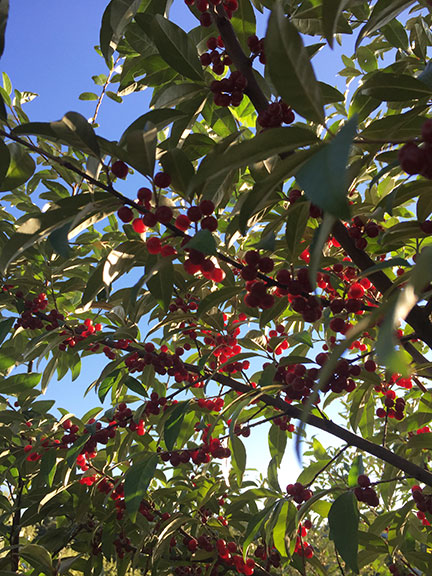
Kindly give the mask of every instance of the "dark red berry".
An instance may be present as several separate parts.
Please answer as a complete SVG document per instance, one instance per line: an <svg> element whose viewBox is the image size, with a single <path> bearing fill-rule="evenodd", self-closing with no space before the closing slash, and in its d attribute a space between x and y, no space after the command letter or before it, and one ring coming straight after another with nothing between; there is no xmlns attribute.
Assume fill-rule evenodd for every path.
<svg viewBox="0 0 432 576"><path fill-rule="evenodd" d="M116 177L124 179L127 175L129 170L127 165L122 161L118 160L112 164L111 169L112 172Z"/></svg>

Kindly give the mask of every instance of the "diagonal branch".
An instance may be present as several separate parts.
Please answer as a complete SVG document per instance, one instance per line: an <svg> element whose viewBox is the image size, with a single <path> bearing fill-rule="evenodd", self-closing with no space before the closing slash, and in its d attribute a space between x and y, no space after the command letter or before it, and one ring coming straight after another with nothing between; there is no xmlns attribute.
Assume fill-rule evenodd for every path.
<svg viewBox="0 0 432 576"><path fill-rule="evenodd" d="M247 94L255 108L259 112L266 108L268 104L264 94L256 80L250 60L246 55L240 45L233 28L227 17L223 16L223 12L219 11L215 17L215 21L228 54L237 68L246 78L248 82ZM333 235L360 270L365 271L375 265L374 261L362 250L358 250L342 222L337 221L333 228ZM405 320L415 331L420 339L432 349L432 325L420 306L415 305ZM384 272L378 271L369 275L370 280L377 289L383 294L391 289L394 285Z"/></svg>

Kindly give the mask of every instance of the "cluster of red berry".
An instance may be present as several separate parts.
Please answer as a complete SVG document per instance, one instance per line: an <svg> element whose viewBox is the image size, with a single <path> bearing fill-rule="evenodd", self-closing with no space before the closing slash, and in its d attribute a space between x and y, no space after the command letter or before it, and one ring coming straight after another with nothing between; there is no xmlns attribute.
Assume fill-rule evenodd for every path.
<svg viewBox="0 0 432 576"><path fill-rule="evenodd" d="M286 416L281 416L276 418L272 421L283 431L286 431L291 433L295 431L295 427L294 425L290 423L290 419Z"/></svg>
<svg viewBox="0 0 432 576"><path fill-rule="evenodd" d="M209 51L200 55L200 62L205 67L211 66L213 71L217 75L222 75L225 70L225 66L230 66L232 63L231 58L227 54L225 50L218 52L218 48L224 49L224 44L220 36L216 37L211 36L207 41L207 47Z"/></svg>
<svg viewBox="0 0 432 576"><path fill-rule="evenodd" d="M295 482L297 483L287 485L286 490L289 496L291 496L294 501L300 506L304 502L308 501L313 495L312 491L299 482Z"/></svg>
<svg viewBox="0 0 432 576"><path fill-rule="evenodd" d="M215 542L219 560L223 562L224 565L233 566L237 572L246 576L250 576L254 573L255 561L251 558L244 560L240 550L238 548L237 544L233 541L226 542L225 540L220 538Z"/></svg>
<svg viewBox="0 0 432 576"><path fill-rule="evenodd" d="M221 80L215 80L211 82L210 89L213 94L214 103L218 106L227 107L232 106L236 107L239 106L243 99L244 93L247 87L247 80L241 72L237 71L233 71L229 77L224 78Z"/></svg>
<svg viewBox="0 0 432 576"><path fill-rule="evenodd" d="M384 417L394 418L399 421L404 418L405 402L404 398L400 397L396 399L396 394L394 390L387 390L383 392L384 396L384 404L385 408L380 407L376 411L376 415L380 418L386 418Z"/></svg>
<svg viewBox="0 0 432 576"><path fill-rule="evenodd" d="M265 568L268 572L271 567L277 568L280 567L281 561L281 557L278 551L274 547L268 552L265 546L260 544L257 547L255 551L255 556L260 559L266 562Z"/></svg>
<svg viewBox="0 0 432 576"><path fill-rule="evenodd" d="M313 526L310 520L305 520L299 527L298 529L294 552L300 556L309 559L314 556L314 550L312 545L307 542L303 540L307 535L308 530Z"/></svg>
<svg viewBox="0 0 432 576"><path fill-rule="evenodd" d="M19 328L30 330L40 329L44 327L44 321L47 321L46 330L53 330L57 328L60 322L64 321L64 316L58 313L58 311L54 309L47 314L46 313L42 314L42 311L46 310L48 304L48 300L45 293L39 293L36 297L24 299L24 295L21 291L17 291L15 294L18 309L22 311L14 326L15 330Z"/></svg>
<svg viewBox="0 0 432 576"><path fill-rule="evenodd" d="M399 150L398 159L401 167L408 175L416 175L418 174L428 179L432 179L432 119L428 119L423 123L421 131L421 139L424 144L420 146L415 142L408 142Z"/></svg>
<svg viewBox="0 0 432 576"><path fill-rule="evenodd" d="M388 566L389 570L390 573L394 576L416 576L415 574L402 565L394 563L393 563Z"/></svg>
<svg viewBox="0 0 432 576"><path fill-rule="evenodd" d="M416 504L417 509L421 512L425 513L432 514L432 494L425 493L421 487L416 485L411 488L412 496Z"/></svg>
<svg viewBox="0 0 432 576"><path fill-rule="evenodd" d="M149 342L144 345L144 354L137 351L133 352L125 358L125 365L130 373L138 372L142 372L147 365L152 365L157 373L161 375L168 375L174 377L176 382L189 381L190 376L180 357L183 353L183 348L178 347L174 354L170 353L165 345L161 346L160 352L156 351L155 345Z"/></svg>
<svg viewBox="0 0 432 576"><path fill-rule="evenodd" d="M214 9L214 7L219 6L223 7L227 18L231 19L234 12L238 10L238 0L185 0L185 4L191 7L195 6L199 12L201 12L200 18L199 18L201 26L205 27L209 27L212 23L212 19L210 9Z"/></svg>
<svg viewBox="0 0 432 576"><path fill-rule="evenodd" d="M259 112L257 119L258 124L263 128L267 129L268 128L279 127L283 124L290 124L294 121L295 117L293 110L281 98L278 101L270 103L265 110Z"/></svg>
<svg viewBox="0 0 432 576"><path fill-rule="evenodd" d="M266 60L264 50L264 39L259 39L256 35L252 35L248 37L247 42L249 48L252 54L252 60L258 57L260 64L266 64Z"/></svg>
<svg viewBox="0 0 432 576"><path fill-rule="evenodd" d="M101 323L93 324L92 318L86 318L83 323L72 329L73 328L68 327L68 331L64 330L60 334L67 336L59 345L59 350L65 351L68 347L73 349L79 341L80 342L86 339L94 333L102 331L102 327Z"/></svg>
<svg viewBox="0 0 432 576"><path fill-rule="evenodd" d="M358 486L354 489L354 493L358 501L365 503L373 507L377 507L379 504L379 499L377 494L371 485L369 477L364 474L360 474L357 479Z"/></svg>

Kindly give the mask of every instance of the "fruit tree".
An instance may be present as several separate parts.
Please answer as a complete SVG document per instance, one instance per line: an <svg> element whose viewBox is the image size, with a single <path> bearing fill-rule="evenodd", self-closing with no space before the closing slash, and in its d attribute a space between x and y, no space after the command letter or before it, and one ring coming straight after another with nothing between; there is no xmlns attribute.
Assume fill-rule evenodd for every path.
<svg viewBox="0 0 432 576"><path fill-rule="evenodd" d="M432 73L427 52L431 44L431 1L420 0L179 0L192 26L186 31L170 14L172 0L110 0L101 21L99 48L107 74L95 77L96 93L83 93L80 98L97 101L92 119L73 111L47 122L33 121L25 114L27 94L14 91L7 76L0 91L0 186L2 206L0 229L0 440L0 574L98 575L114 563L117 574L176 576L259 575L426 575L431 573L432 517L432 400L430 396L432 331ZM43 396L53 375L68 382L79 374L81 362L102 364L100 376L88 384L95 407L82 417L55 409ZM151 103L115 141L106 138L97 113L106 96L121 102L146 87L151 90ZM267 437L271 459L264 478L246 478L248 436L258 430ZM288 441L303 455L301 476L286 487L279 484L278 473ZM347 80L343 93L316 63L324 52L343 55L338 78ZM7 21L7 2L0 2L1 46Z"/></svg>

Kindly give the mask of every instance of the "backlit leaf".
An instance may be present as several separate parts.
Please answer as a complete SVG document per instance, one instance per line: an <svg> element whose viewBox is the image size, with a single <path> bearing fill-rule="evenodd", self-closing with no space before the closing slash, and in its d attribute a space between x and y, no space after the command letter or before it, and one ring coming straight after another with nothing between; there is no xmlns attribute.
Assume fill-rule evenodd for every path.
<svg viewBox="0 0 432 576"><path fill-rule="evenodd" d="M127 511L132 522L135 522L136 518L141 502L146 496L147 490L154 476L159 459L156 454L146 454L140 461L132 464L125 476L124 486L125 502Z"/></svg>
<svg viewBox="0 0 432 576"><path fill-rule="evenodd" d="M359 571L357 558L358 552L358 536L359 514L357 506L357 501L352 491L348 491L337 498L333 504L329 512L328 517L330 532L330 537L334 542L337 550L342 558L350 569L358 575Z"/></svg>

